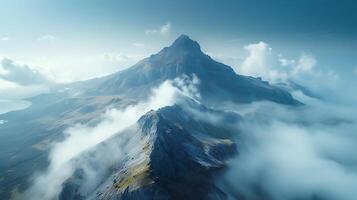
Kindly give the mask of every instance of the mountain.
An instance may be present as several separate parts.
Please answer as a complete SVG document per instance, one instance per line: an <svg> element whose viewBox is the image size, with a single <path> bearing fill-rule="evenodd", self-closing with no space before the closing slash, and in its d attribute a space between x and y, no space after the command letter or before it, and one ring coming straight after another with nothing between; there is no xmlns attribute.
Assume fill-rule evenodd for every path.
<svg viewBox="0 0 357 200"><path fill-rule="evenodd" d="M151 111L140 118L135 127L124 132L128 137L118 134L89 151L89 155L94 154L100 148L110 154L112 143L116 143L121 138L127 138L123 143L129 145L121 150L125 152L121 162L107 166L104 174L90 192L82 192L89 173L84 172L88 166L77 168L75 175L66 182L60 196L62 200L75 199L226 199L226 195L214 184L214 176L227 166L227 160L236 153L236 144L229 138L233 138L234 132L222 132L225 127L213 126L204 120L197 120L191 112L181 105L175 105L162 108L156 111ZM240 119L239 115L213 111L192 102L189 108L207 114L214 114L223 117L229 116L230 122L236 122ZM82 162L89 163L91 167L99 160ZM93 156L82 156L87 160ZM136 144L141 144L138 149Z"/></svg>
<svg viewBox="0 0 357 200"><path fill-rule="evenodd" d="M182 35L174 41L172 45L161 50L160 52L142 60L132 67L128 69L104 78L98 82L95 86L87 89L88 94L99 94L103 95L124 94L125 97L147 97L149 89L157 86L165 80L172 80L183 75L196 75L200 82L199 87L199 91L202 96L202 101L206 104L213 104L220 102L248 103L253 101L268 100L283 104L295 105L300 104L287 92L277 87L271 85L267 82L261 81L260 79L236 74L231 67L218 62L202 52L199 44L185 35Z"/></svg>
<svg viewBox="0 0 357 200"><path fill-rule="evenodd" d="M303 93L305 95L309 97L315 98L317 99L321 99L321 97L308 89L308 88L291 80L289 80L285 83L277 83L274 85L286 91L292 92L295 91L299 91Z"/></svg>
<svg viewBox="0 0 357 200"><path fill-rule="evenodd" d="M224 103L250 103L254 101L270 101L291 106L301 105L285 90L255 78L236 74L231 67L215 61L201 51L200 45L185 35L181 35L172 45L163 49L158 53L144 59L128 69L100 78L63 85L58 85L49 92L29 99L32 103L29 108L0 115L0 119L7 122L0 125L0 199L7 199L26 190L31 183L31 178L35 171L42 171L47 169L49 152L53 143L64 139L64 132L67 128L79 123L92 126L100 122L99 115L111 108L121 109L149 99L151 90L167 80L173 81L181 77L196 77L200 103L189 101L183 104L164 108L147 113L136 123L135 128L126 131L128 144L136 144L128 149L127 156L112 158L107 162L116 164L104 169L105 173L100 176L101 183L88 192L81 187L84 183L81 168L65 183L59 198L66 199L90 198L113 199L151 199L155 197L162 199L186 199L190 196L196 199L225 199L225 194L215 185L214 178L225 167L229 159L237 150L233 140L236 136L227 127L208 121L197 120L186 108L190 106L204 116L214 113L227 122L239 120L239 116L235 114L211 110ZM90 150L94 154L106 144L121 146L115 142L119 138L113 137ZM78 158L84 162L97 163L84 155Z"/></svg>

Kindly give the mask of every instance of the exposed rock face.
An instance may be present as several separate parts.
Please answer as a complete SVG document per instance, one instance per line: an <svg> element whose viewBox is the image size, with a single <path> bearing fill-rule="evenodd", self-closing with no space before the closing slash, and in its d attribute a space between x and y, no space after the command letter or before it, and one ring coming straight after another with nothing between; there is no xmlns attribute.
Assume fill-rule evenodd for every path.
<svg viewBox="0 0 357 200"><path fill-rule="evenodd" d="M214 178L218 172L225 168L228 159L236 153L236 144L224 134L216 137L217 133L210 132L210 127L206 126L204 121L194 119L192 115L186 112L181 106L176 105L169 107L165 107L156 111L152 111L141 117L134 131L128 132L131 136L128 143L134 144L137 146L130 146L126 155L118 166L108 166L108 173L107 177L103 177L102 185L96 186L97 190L84 196L83 199L91 198L96 199L226 199L226 195L215 185ZM61 195L67 199L76 199L81 196L80 191L81 181L86 179L80 175L81 169L78 169L73 178L67 181L63 188ZM115 137L105 142L110 143L115 140ZM190 129L185 128L187 123L190 123ZM201 107L207 113L212 111ZM219 113L223 116L228 113ZM239 120L238 114L235 119ZM216 126L218 131L220 126ZM96 151L95 147L92 151Z"/></svg>

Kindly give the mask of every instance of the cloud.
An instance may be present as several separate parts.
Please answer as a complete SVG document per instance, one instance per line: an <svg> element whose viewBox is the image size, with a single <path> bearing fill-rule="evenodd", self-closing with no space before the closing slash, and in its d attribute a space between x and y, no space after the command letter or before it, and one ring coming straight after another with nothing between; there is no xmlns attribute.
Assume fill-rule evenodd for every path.
<svg viewBox="0 0 357 200"><path fill-rule="evenodd" d="M139 48L143 48L145 45L142 43L133 43L132 45L135 47Z"/></svg>
<svg viewBox="0 0 357 200"><path fill-rule="evenodd" d="M240 74L252 76L257 77L261 77L266 80L272 81L274 82L278 80L287 80L288 76L287 72L283 71L284 70L278 68L278 63L276 59L274 59L274 54L272 49L267 43L260 41L262 42L247 45L243 48L248 52L248 55L243 61L241 65L237 69Z"/></svg>
<svg viewBox="0 0 357 200"><path fill-rule="evenodd" d="M146 54L133 54L121 52L97 52L99 53L87 54L65 54L31 57L26 60L26 62L34 66L38 66L39 71L43 72L48 77L56 82L70 82L84 80L97 77L102 76L122 70L131 66L137 62L141 59L147 56Z"/></svg>
<svg viewBox="0 0 357 200"><path fill-rule="evenodd" d="M312 199L315 197L325 199L336 199L352 200L357 194L353 187L357 182L357 175L355 166L343 162L346 157L351 163L357 160L352 158L351 153L357 150L357 143L344 136L339 136L338 133L332 133L325 130L316 130L297 125L288 124L280 122L273 122L266 126L254 123L244 129L246 134L251 134L250 138L245 140L245 146L240 150L241 155L234 163L228 176L237 193L242 193L246 198L251 199L259 198L262 193L264 198L277 200L300 199ZM254 188L261 191L259 194Z"/></svg>
<svg viewBox="0 0 357 200"><path fill-rule="evenodd" d="M317 61L312 55L302 54L298 61L296 66L294 66L292 73L295 74L303 73L307 72L311 72L316 65L317 63ZM293 63L289 65L293 65L295 63Z"/></svg>
<svg viewBox="0 0 357 200"><path fill-rule="evenodd" d="M155 29L149 29L145 31L145 34L150 35L168 35L171 31L171 23L169 22L165 24L160 27L161 28Z"/></svg>
<svg viewBox="0 0 357 200"><path fill-rule="evenodd" d="M79 124L74 125L65 131L65 140L54 144L50 152L49 157L50 164L46 171L36 175L33 183L27 192L28 199L52 199L57 198L61 191L64 182L74 173L75 169L84 169L84 177L98 177L101 171L113 164L113 157L120 159L124 150L123 149L124 144L106 147L104 150L94 152L96 167L93 172L91 167L86 160L81 160L77 163L75 159L80 159L83 154L101 143L114 136L119 137L124 133L123 131L135 124L140 117L151 110L155 110L165 106L172 105L179 101L180 97L189 95L193 90L186 76L184 81L177 80L173 81L165 81L159 87L152 90L152 95L147 101L141 102L135 105L131 105L121 110L115 109L107 110L101 117L101 122L94 126ZM93 180L83 183L80 188L86 188L95 187L97 179L93 178ZM189 88L192 90L182 90L174 86L174 82L179 83L181 88ZM137 146L131 146L130 149L137 148ZM192 84L198 84L198 79ZM140 145L138 149L143 149ZM134 137L132 134L130 137Z"/></svg>
<svg viewBox="0 0 357 200"><path fill-rule="evenodd" d="M47 34L49 35L44 35L39 37L39 38L36 39L39 41L52 41L57 39L58 38L53 35Z"/></svg>
<svg viewBox="0 0 357 200"><path fill-rule="evenodd" d="M270 45L264 42L260 42L256 43L250 44L244 47L248 54L241 63L235 70L239 74L256 77L260 77L263 79L268 81L273 84L278 83L285 83L289 85L292 82L299 84L310 89L314 94L327 93L331 90L334 90L338 81L341 81L338 73L333 70L324 70L319 66L316 58L312 55L304 52L297 58L286 58L280 53L274 52Z"/></svg>
<svg viewBox="0 0 357 200"><path fill-rule="evenodd" d="M26 65L15 63L14 61L7 58L2 58L0 64L0 114L3 113L15 110L23 109L29 106L31 103L21 100L43 93L48 92L51 82L42 74Z"/></svg>
<svg viewBox="0 0 357 200"><path fill-rule="evenodd" d="M259 77L263 79L272 83L282 82L286 82L292 77L294 69L297 68L301 69L305 66L304 70L308 67L303 64L306 64L307 59L301 59L301 62L299 63L295 60L300 60L300 58L296 59L291 59L285 58L282 54L275 52L271 46L267 42L260 41L260 42L249 44L244 46L243 50L247 53L246 56L241 56L243 55L236 56L214 55L215 58L234 67L234 70L239 74L248 76ZM314 56L303 53L301 56L312 58ZM296 70L295 76L300 75L297 73L303 70ZM309 64L317 64L312 62ZM306 63L301 63L304 61Z"/></svg>
<svg viewBox="0 0 357 200"><path fill-rule="evenodd" d="M266 43L261 41L262 42L247 45L243 48L248 52L248 55L243 61L237 69L237 72L241 74L246 75L257 77L262 77L262 78L271 82L285 82L292 78L297 77L304 73L308 73L312 72L317 62L315 58L311 55L304 53L297 59L290 59L284 58L282 54L278 54L274 52L270 45Z"/></svg>
<svg viewBox="0 0 357 200"><path fill-rule="evenodd" d="M276 54L270 46L270 45L266 43L261 41L262 42L247 45L243 48L248 52L248 55L243 61L237 69L238 73L249 76L260 77L271 82L287 82L291 77L294 70L296 75L301 71L296 69L304 69L308 67L305 65L307 61L306 59L298 59L302 61L298 65L294 59L288 59L284 58L281 54Z"/></svg>
<svg viewBox="0 0 357 200"><path fill-rule="evenodd" d="M22 85L26 86L29 85L38 85L45 84L49 83L49 79L42 74L38 71L31 68L27 65L23 65L15 63L13 60L7 58L3 58L1 61L1 65L0 78L4 80Z"/></svg>
<svg viewBox="0 0 357 200"><path fill-rule="evenodd" d="M10 38L8 37L2 37L0 40L4 42L6 42L10 40Z"/></svg>
<svg viewBox="0 0 357 200"><path fill-rule="evenodd" d="M116 62L124 62L136 57L137 56L133 55L118 53L103 53L103 54L99 56L103 58L101 59L107 60L105 61Z"/></svg>
<svg viewBox="0 0 357 200"><path fill-rule="evenodd" d="M195 74L189 75L184 74L184 75L174 79L173 81L173 85L180 89L184 95L196 100L197 101L199 101L201 97L198 88L199 83L200 85L200 81L198 78Z"/></svg>
<svg viewBox="0 0 357 200"><path fill-rule="evenodd" d="M294 59L290 59L284 58L282 54L278 54L279 61L281 65L285 67L286 66L291 66L295 64L296 62Z"/></svg>
<svg viewBox="0 0 357 200"><path fill-rule="evenodd" d="M241 114L243 120L237 125L240 133L237 139L239 154L232 162L227 173L221 183L222 188L234 199L238 198L247 199L268 199L277 200L310 199L352 200L356 197L357 193L353 186L357 184L357 160L352 152L357 151L357 118L355 114L357 108L355 102L354 88L344 86L344 82L337 82L337 91L326 93L323 99L317 99L309 97L298 91L293 92L294 97L306 105L298 108L285 107L271 102L260 102L228 108L227 109ZM301 61L308 70L315 70L310 67L314 61L307 57L302 57ZM323 76L316 76L316 83L323 84L325 80ZM329 71L325 71L321 74L329 74Z"/></svg>
<svg viewBox="0 0 357 200"><path fill-rule="evenodd" d="M349 112L343 108L332 105L325 106L317 104L326 104L314 99L315 103L308 101L308 108L293 110L289 108L283 108L279 105L269 104L251 105L253 112L242 116L246 120L239 126L242 134L240 141L240 154L233 163L226 177L229 185L227 189L231 195L236 196L242 195L248 199L258 199L263 198L276 200L303 199L338 199L353 200L357 193L352 186L357 184L357 159L350 153L357 150L356 119L352 114L355 107ZM353 122L342 122L340 117L347 118Z"/></svg>
<svg viewBox="0 0 357 200"><path fill-rule="evenodd" d="M7 58L2 58L0 65L0 114L15 110L23 109L31 105L31 103L21 99L24 99L44 93L48 92L50 85L53 83L43 75L37 71L31 68L27 65L19 64Z"/></svg>

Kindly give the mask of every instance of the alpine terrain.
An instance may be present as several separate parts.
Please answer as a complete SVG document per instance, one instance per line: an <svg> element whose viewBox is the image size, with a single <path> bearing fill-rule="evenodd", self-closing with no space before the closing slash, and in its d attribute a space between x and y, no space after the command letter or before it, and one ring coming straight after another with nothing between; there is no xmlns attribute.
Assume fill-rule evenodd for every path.
<svg viewBox="0 0 357 200"><path fill-rule="evenodd" d="M258 101L268 101L287 106L302 106L284 87L276 86L257 78L236 74L232 68L214 60L202 51L199 44L185 35L180 35L170 46L126 69L104 77L68 84L60 84L55 86L47 93L27 99L33 103L29 108L0 115L0 119L7 121L0 128L0 147L7 150L0 151L0 199L107 199L139 200L148 199L228 199L229 197L219 182L219 177L229 167L230 159L239 153L239 130L233 127L243 119L239 114L222 108L226 105L233 104L241 105ZM76 153L68 151L76 148ZM104 116L111 116L108 120Z"/></svg>

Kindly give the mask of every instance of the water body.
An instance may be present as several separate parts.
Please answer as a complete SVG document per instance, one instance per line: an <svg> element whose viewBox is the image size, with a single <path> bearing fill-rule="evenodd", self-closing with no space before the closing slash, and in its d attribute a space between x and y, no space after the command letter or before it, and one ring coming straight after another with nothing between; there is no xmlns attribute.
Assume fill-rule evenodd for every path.
<svg viewBox="0 0 357 200"><path fill-rule="evenodd" d="M30 106L31 104L31 102L23 100L18 100L10 99L12 100L4 99L0 99L0 114L6 113L12 111L24 109Z"/></svg>

